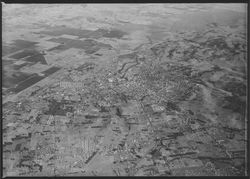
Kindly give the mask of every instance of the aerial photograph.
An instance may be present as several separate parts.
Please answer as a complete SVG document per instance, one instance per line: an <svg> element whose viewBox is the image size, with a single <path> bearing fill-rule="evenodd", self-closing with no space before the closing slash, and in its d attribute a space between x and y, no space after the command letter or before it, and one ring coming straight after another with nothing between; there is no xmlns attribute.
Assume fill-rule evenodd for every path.
<svg viewBox="0 0 250 179"><path fill-rule="evenodd" d="M247 69L247 3L102 3L48 3L12 4L2 3L2 160L2 177L19 176L59 176L202 176L248 176L247 147Z"/></svg>

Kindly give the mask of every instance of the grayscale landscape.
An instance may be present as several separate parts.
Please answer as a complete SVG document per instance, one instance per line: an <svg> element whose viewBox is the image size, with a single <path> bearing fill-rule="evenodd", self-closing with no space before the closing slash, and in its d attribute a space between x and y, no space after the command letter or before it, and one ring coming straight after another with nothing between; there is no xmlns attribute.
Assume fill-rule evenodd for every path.
<svg viewBox="0 0 250 179"><path fill-rule="evenodd" d="M247 131L246 118L247 78L247 4L190 3L140 4L6 4L2 3L2 96L3 176L245 176L247 167L246 148L246 135Z"/></svg>

